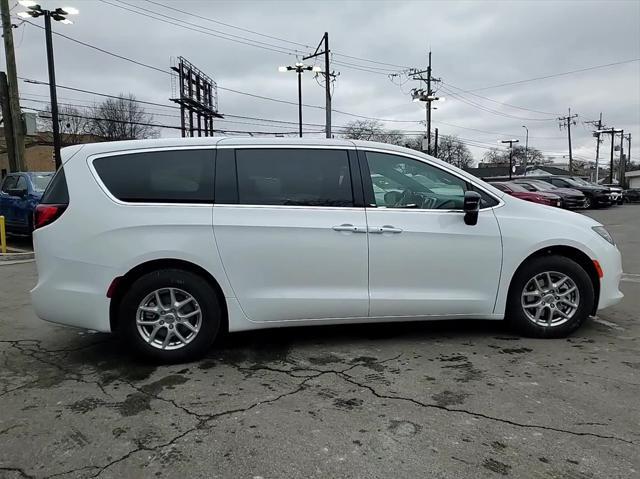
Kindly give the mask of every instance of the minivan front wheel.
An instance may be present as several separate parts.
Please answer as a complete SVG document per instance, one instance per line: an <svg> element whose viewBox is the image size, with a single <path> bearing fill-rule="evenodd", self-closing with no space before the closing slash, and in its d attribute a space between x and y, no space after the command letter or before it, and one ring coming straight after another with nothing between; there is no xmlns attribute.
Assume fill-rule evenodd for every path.
<svg viewBox="0 0 640 479"><path fill-rule="evenodd" d="M221 320L221 311L215 292L203 278L190 272L177 269L166 269L148 273L137 279L131 286L123 298L120 307L119 324L125 339L136 353L155 361L164 362L181 362L195 359L205 354L211 346L219 331Z"/></svg>
<svg viewBox="0 0 640 479"><path fill-rule="evenodd" d="M594 290L593 285L587 273L580 265L569 258L561 256L547 256L534 259L520 268L511 285L506 318L510 324L526 336L539 337L564 337L578 328L587 318L592 310L594 302Z"/></svg>

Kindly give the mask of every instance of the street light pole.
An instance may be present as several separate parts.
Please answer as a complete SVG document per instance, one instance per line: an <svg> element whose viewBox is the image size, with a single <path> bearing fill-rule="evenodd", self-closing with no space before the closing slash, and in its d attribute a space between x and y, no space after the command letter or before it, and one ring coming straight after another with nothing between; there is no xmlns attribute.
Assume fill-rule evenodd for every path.
<svg viewBox="0 0 640 479"><path fill-rule="evenodd" d="M529 134L527 126L523 125L522 127L525 128L526 132L525 154L524 165L524 174L522 175L526 176L528 159L528 136Z"/></svg>
<svg viewBox="0 0 640 479"><path fill-rule="evenodd" d="M298 69L297 71L298 83L298 100L299 132L299 137L302 138L302 70Z"/></svg>
<svg viewBox="0 0 640 479"><path fill-rule="evenodd" d="M501 143L506 144L508 143L510 148L509 165L509 180L513 179L512 178L513 168L513 143L517 143L520 141L516 139L511 139L509 140L502 140Z"/></svg>
<svg viewBox="0 0 640 479"><path fill-rule="evenodd" d="M61 141L59 129L59 119L57 97L54 60L52 34L51 25L51 17L49 12L45 11L44 16L46 43L47 55L48 71L50 94L52 124L54 148L54 155L56 171L61 165L61 158L60 154L61 146Z"/></svg>
<svg viewBox="0 0 640 479"><path fill-rule="evenodd" d="M18 2L29 10L20 12L17 15L22 18L36 18L44 15L46 48L47 56L51 110L52 130L54 146L54 159L57 170L61 165L61 139L59 129L59 119L57 97L52 34L51 19L66 24L72 24L73 22L67 18L67 15L73 15L78 14L78 10L72 7L57 8L54 10L46 10L41 8L39 4L32 0L21 0Z"/></svg>
<svg viewBox="0 0 640 479"><path fill-rule="evenodd" d="M299 128L299 137L302 137L302 75L304 71L320 72L322 68L315 66L314 67L305 65L302 63L296 63L295 66L281 66L277 69L281 72L296 71L298 78L298 106Z"/></svg>

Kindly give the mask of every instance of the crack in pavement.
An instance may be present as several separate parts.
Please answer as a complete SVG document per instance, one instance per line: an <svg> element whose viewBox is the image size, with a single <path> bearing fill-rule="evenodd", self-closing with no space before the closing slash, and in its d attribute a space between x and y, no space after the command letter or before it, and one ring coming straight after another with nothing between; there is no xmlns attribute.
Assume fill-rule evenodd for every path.
<svg viewBox="0 0 640 479"><path fill-rule="evenodd" d="M57 363L38 356L37 353L50 353L45 349L41 348L39 340L30 340L6 341L0 341L0 342L9 344L23 354L37 361L52 367L60 371L65 374L65 380L72 380L88 384L92 384L98 387L105 396L112 398L112 395L107 392L102 384L97 380L88 380L83 377L92 373L82 374L63 367ZM25 343L23 342L34 343L36 350L23 348L21 343Z"/></svg>
<svg viewBox="0 0 640 479"><path fill-rule="evenodd" d="M19 473L21 477L29 479L36 479L36 477L32 475L26 473L23 469L15 467L8 467L0 466L0 471L13 472Z"/></svg>
<svg viewBox="0 0 640 479"><path fill-rule="evenodd" d="M311 368L301 368L300 370L312 371L318 374L306 376L294 390L279 395L271 399L261 400L242 408L237 408L207 415L200 414L193 412L171 400L152 394L140 387L134 385L127 381L122 381L135 389L154 398L168 402L190 415L199 419L198 424L177 435L167 442L153 447L138 446L127 453L103 466L86 466L81 469L76 469L47 476L46 479L67 475L85 469L100 469L90 478L97 478L108 469L116 464L125 461L133 455L141 451L155 452L160 449L168 447L187 435L197 430L206 429L209 422L224 416L247 412L262 405L277 402L283 398L295 395L306 389L306 384L311 380L326 374L341 374L354 368L363 365L363 362L359 362L342 370L322 370ZM299 379L303 376L292 375L293 371L266 366L250 367L246 368L232 363L225 363L240 370L268 370L273 372L284 373ZM398 359L402 354L374 363L379 364Z"/></svg>
<svg viewBox="0 0 640 479"><path fill-rule="evenodd" d="M425 403L412 398L408 398L400 396L392 396L379 393L372 387L368 385L360 383L347 374L339 374L344 380L352 384L368 390L375 396L382 399L398 400L403 401L410 402L421 407L436 409L449 412L459 413L511 425L516 427L546 430L578 436L584 436L593 437L601 439L609 439L618 441L633 445L639 444L627 439L616 436L585 432L575 431L547 426L532 424L527 424L486 414L459 408L452 408L432 403Z"/></svg>

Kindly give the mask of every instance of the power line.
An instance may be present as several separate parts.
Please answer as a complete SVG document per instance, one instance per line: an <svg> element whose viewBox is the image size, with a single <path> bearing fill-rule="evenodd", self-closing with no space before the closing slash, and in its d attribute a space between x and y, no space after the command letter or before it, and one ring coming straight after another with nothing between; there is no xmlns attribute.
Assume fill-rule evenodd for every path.
<svg viewBox="0 0 640 479"><path fill-rule="evenodd" d="M491 102L509 107L526 111L548 115L557 116L559 113L554 113L537 110L532 109L511 104L497 101L493 99L467 91L468 94ZM465 91L460 88L442 81L441 83L445 85L456 90L458 94L465 93Z"/></svg>
<svg viewBox="0 0 640 479"><path fill-rule="evenodd" d="M555 121L555 118L538 118L522 117L502 112L489 108L474 101L463 97L459 94L451 90L444 86L442 86L442 89L454 98L458 99L460 101L480 110L499 116L515 119L527 121Z"/></svg>
<svg viewBox="0 0 640 479"><path fill-rule="evenodd" d="M236 35L228 33L220 32L216 30L189 22L172 18L159 12L152 12L119 0L123 5L106 0L98 0L103 3L124 10L171 25L222 39L274 52L293 56L305 53L298 50L249 39Z"/></svg>
<svg viewBox="0 0 640 479"><path fill-rule="evenodd" d="M473 92L496 88L505 86L509 86L519 84L535 81L567 75L604 68L640 61L640 58L632 59L605 64L559 73L553 74L522 80L498 84L479 88L468 89L462 91L465 93Z"/></svg>
<svg viewBox="0 0 640 479"><path fill-rule="evenodd" d="M265 34L252 30L240 27L212 19L212 18L190 12L152 0L144 0L147 2L155 5L164 7L166 9L177 12L214 23L263 37L291 44L312 50L312 46L275 36ZM408 66L378 61L346 54L334 52L333 55L360 61L381 65L394 67L404 69L408 69Z"/></svg>

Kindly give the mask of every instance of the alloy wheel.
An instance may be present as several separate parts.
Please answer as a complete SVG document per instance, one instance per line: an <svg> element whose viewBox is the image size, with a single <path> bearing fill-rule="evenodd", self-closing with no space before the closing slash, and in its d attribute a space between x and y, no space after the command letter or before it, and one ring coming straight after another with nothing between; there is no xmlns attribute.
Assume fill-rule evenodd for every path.
<svg viewBox="0 0 640 479"><path fill-rule="evenodd" d="M202 323L202 312L200 306L194 297L182 289L168 287L155 290L146 296L138 306L136 314L136 323L138 332L143 340L153 347L164 350L174 350L182 348L194 340L200 330Z"/></svg>
<svg viewBox="0 0 640 479"><path fill-rule="evenodd" d="M537 274L526 283L521 296L521 304L527 318L537 325L545 327L554 327L562 325L573 318L580 305L580 293L574 281L568 276L559 272L549 271Z"/></svg>

